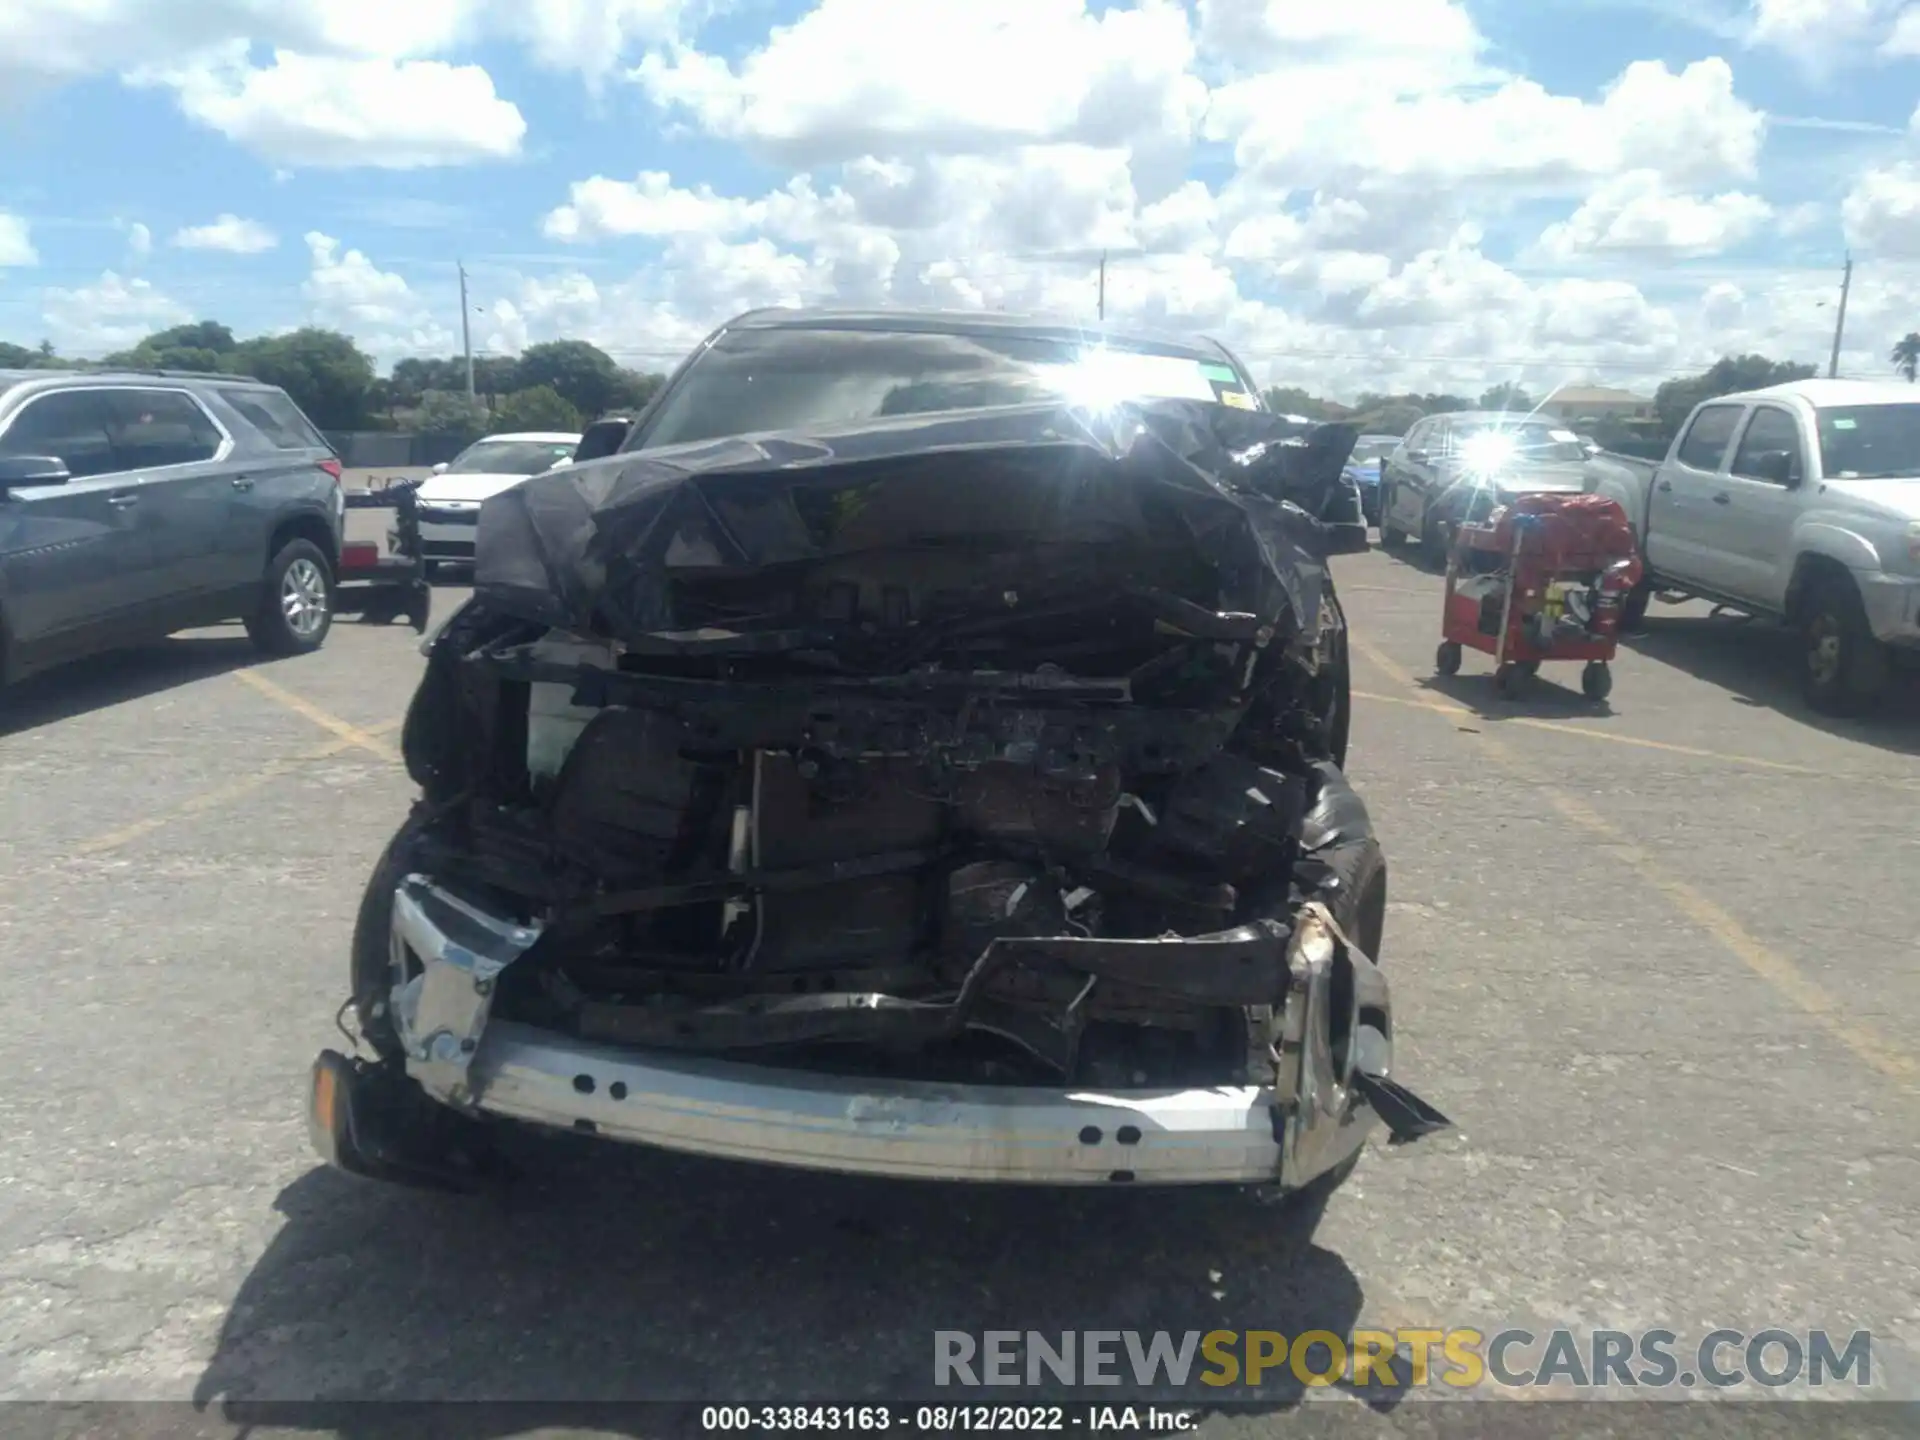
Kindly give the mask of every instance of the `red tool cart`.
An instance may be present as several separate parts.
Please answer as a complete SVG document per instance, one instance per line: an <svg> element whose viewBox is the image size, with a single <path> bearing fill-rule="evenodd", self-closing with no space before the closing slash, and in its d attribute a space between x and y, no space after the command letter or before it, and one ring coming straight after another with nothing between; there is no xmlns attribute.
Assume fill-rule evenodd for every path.
<svg viewBox="0 0 1920 1440"><path fill-rule="evenodd" d="M1591 494L1529 493L1493 513L1485 523L1462 525L1456 531L1447 573L1442 639L1435 664L1441 675L1457 674L1466 647L1494 656L1496 684L1503 696L1516 697L1543 661L1585 661L1581 690L1590 700L1604 700L1611 690L1610 662L1615 655L1624 598L1641 577L1636 540L1623 509L1614 500Z"/></svg>

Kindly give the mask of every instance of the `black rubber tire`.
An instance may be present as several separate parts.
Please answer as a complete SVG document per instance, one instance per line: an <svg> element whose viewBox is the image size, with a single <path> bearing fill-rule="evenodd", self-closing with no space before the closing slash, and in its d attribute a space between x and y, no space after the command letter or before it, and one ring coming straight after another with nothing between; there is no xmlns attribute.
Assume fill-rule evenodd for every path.
<svg viewBox="0 0 1920 1440"><path fill-rule="evenodd" d="M1611 693L1612 679L1610 667L1604 662L1594 661L1586 664L1582 672L1581 685L1583 696L1597 703L1605 701Z"/></svg>
<svg viewBox="0 0 1920 1440"><path fill-rule="evenodd" d="M1461 668L1463 657L1463 650L1460 644L1453 642L1442 642L1436 650L1435 663L1436 672L1444 676L1457 675Z"/></svg>
<svg viewBox="0 0 1920 1440"><path fill-rule="evenodd" d="M1496 689L1501 696L1509 700L1517 700L1524 694L1531 677L1522 665L1511 663L1500 666L1496 672L1495 681Z"/></svg>
<svg viewBox="0 0 1920 1440"><path fill-rule="evenodd" d="M1809 584L1802 609L1803 627L1802 687L1805 700L1817 712L1838 716L1857 716L1870 708L1886 690L1891 668L1887 647L1873 635L1857 588L1850 579L1822 573ZM1821 653L1830 639L1835 652L1825 664Z"/></svg>
<svg viewBox="0 0 1920 1440"><path fill-rule="evenodd" d="M375 863L357 913L350 947L350 980L352 997L361 1035L383 1060L398 1057L401 1047L387 1008L393 980L390 942L394 892L400 879L418 867L418 848L426 828L422 812L417 809L407 817Z"/></svg>
<svg viewBox="0 0 1920 1440"><path fill-rule="evenodd" d="M1381 548L1386 549L1399 549L1408 538L1405 533L1392 524L1388 518L1393 502L1393 495L1391 490L1383 484L1379 502L1380 514L1379 527Z"/></svg>
<svg viewBox="0 0 1920 1440"><path fill-rule="evenodd" d="M276 656L306 654L320 649L333 625L334 574L332 565L318 547L305 539L293 539L282 546L267 565L256 609L244 621L248 636L263 653ZM290 569L304 560L316 567L323 581L326 608L316 631L305 636L293 629L282 608L281 589Z"/></svg>
<svg viewBox="0 0 1920 1440"><path fill-rule="evenodd" d="M1422 546L1425 556L1435 564L1443 565L1449 562L1452 540L1451 529L1444 517L1430 511L1424 518L1422 537Z"/></svg>
<svg viewBox="0 0 1920 1440"><path fill-rule="evenodd" d="M1653 586L1650 578L1644 577L1624 598L1618 627L1622 633L1639 633L1643 631L1645 618L1653 592Z"/></svg>

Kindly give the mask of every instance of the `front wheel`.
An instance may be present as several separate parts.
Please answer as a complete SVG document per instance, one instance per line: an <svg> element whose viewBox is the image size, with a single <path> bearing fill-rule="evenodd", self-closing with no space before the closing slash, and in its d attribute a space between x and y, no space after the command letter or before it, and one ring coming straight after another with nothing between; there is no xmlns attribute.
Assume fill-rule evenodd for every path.
<svg viewBox="0 0 1920 1440"><path fill-rule="evenodd" d="M1856 715L1870 707L1886 687L1891 666L1886 648L1872 633L1859 592L1850 579L1831 574L1815 580L1805 606L1803 692L1809 706L1819 712L1840 716Z"/></svg>
<svg viewBox="0 0 1920 1440"><path fill-rule="evenodd" d="M1436 651L1435 668L1438 673L1444 676L1452 676L1458 674L1462 664L1463 650L1460 644L1453 642L1442 642Z"/></svg>
<svg viewBox="0 0 1920 1440"><path fill-rule="evenodd" d="M1582 672L1582 691L1587 699L1597 702L1604 701L1610 694L1612 686L1611 669L1606 663L1596 661L1587 663Z"/></svg>
<svg viewBox="0 0 1920 1440"><path fill-rule="evenodd" d="M256 610L245 621L247 632L257 647L268 654L282 656L308 653L319 649L329 632L333 617L333 579L330 564L317 546L307 540L297 539L285 543L268 564Z"/></svg>
<svg viewBox="0 0 1920 1440"><path fill-rule="evenodd" d="M1407 539L1406 533L1396 526L1391 517L1395 497L1394 492L1382 485L1378 502L1380 542L1384 549L1398 549Z"/></svg>

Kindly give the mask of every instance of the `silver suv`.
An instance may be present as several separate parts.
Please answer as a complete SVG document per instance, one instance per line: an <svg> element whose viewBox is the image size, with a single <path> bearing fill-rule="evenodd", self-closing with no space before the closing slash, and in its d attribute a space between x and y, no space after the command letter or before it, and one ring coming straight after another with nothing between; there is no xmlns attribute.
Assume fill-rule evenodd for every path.
<svg viewBox="0 0 1920 1440"><path fill-rule="evenodd" d="M344 509L340 462L326 440L282 389L242 377L169 372L0 371L0 683L88 654L190 628L241 618L255 644L273 654L316 650L330 629Z"/></svg>

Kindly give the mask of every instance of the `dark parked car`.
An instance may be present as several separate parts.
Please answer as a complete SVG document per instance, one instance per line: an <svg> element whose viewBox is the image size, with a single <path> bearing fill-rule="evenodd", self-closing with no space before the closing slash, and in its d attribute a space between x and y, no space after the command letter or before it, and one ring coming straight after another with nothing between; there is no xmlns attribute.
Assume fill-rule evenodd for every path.
<svg viewBox="0 0 1920 1440"><path fill-rule="evenodd" d="M1434 561L1445 561L1457 525L1480 521L1516 494L1545 491L1576 493L1583 489L1586 452L1577 435L1553 421L1504 412L1459 412L1429 417L1417 423L1384 461L1379 491L1381 546L1392 548L1411 538L1419 540Z"/></svg>
<svg viewBox="0 0 1920 1440"><path fill-rule="evenodd" d="M1377 526L1380 522L1380 482L1385 459L1401 443L1397 436L1361 434L1358 438L1346 467L1347 473L1358 489L1364 516L1369 525Z"/></svg>
<svg viewBox="0 0 1920 1440"><path fill-rule="evenodd" d="M340 462L327 442L283 390L241 377L178 374L0 371L0 678L7 680L74 658L188 628L241 618L258 646L281 655L316 649L329 631L344 504Z"/></svg>
<svg viewBox="0 0 1920 1440"><path fill-rule="evenodd" d="M1346 636L1325 559L1366 542L1343 466L1354 432L1265 414L1246 371L1218 346L995 317L779 312L743 316L705 341L609 455L536 475L483 505L474 596L435 637L402 742L422 796L369 881L352 947L351 986L365 1056L323 1052L313 1069L310 1128L325 1157L366 1175L466 1183L491 1121L522 1121L694 1152L817 1169L929 1179L1069 1184L1241 1183L1324 1191L1349 1173L1376 1118L1401 1140L1446 1123L1389 1077L1392 1007L1379 959L1387 868L1361 800L1343 776Z"/></svg>

